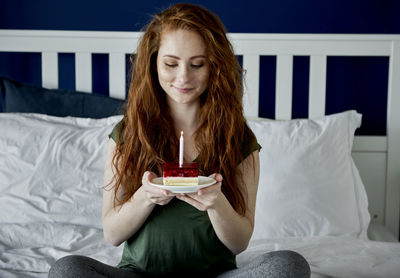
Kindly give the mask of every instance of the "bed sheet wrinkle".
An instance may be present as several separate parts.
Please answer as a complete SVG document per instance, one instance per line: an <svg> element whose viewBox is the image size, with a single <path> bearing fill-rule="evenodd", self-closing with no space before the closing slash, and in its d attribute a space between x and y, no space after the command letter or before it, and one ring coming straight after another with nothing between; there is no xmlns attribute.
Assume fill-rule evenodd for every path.
<svg viewBox="0 0 400 278"><path fill-rule="evenodd" d="M19 174L23 175L27 173L32 172L35 166L35 163L33 163L28 160L22 159L20 154L15 151L12 150L13 147L9 148L8 146L0 146L0 162L3 165L7 165L6 171L4 171L4 175L8 174L7 179L8 180L11 178L19 178L20 176ZM18 173L18 175L14 176L15 173ZM5 151L1 151L2 150L7 150Z"/></svg>
<svg viewBox="0 0 400 278"><path fill-rule="evenodd" d="M95 202L87 204L76 202L76 200L88 200L88 194L84 192L81 193L65 191L58 196L54 194L57 197L52 197L53 192L40 192L39 187L38 190L31 190L31 192L22 191L18 192L6 192L0 196L0 200L2 203L2 212L0 216L0 222L4 223L21 222L32 222L44 220L49 221L57 221L62 222L72 220L73 222L86 223L86 217L91 217L95 221L100 221L100 194L99 194L91 199Z"/></svg>
<svg viewBox="0 0 400 278"><path fill-rule="evenodd" d="M46 278L48 277L47 273L40 273L36 272L22 271L6 270L0 269L0 277L3 278Z"/></svg>
<svg viewBox="0 0 400 278"><path fill-rule="evenodd" d="M0 113L0 125L5 132L0 133L0 153L4 153L0 160L0 277L5 278L24 277L47 277L47 271L56 260L66 255L77 254L88 256L113 265L117 264L122 252L122 246L117 249L105 241L101 227L101 215L103 172L108 136L114 125L122 118L119 116L96 120L66 117L62 118L36 114L16 113Z"/></svg>
<svg viewBox="0 0 400 278"><path fill-rule="evenodd" d="M26 202L26 198L18 196L7 195L9 196L4 196L0 198L0 201L6 206L2 209L2 213L0 217L1 223L21 223L28 222L26 223L44 220L48 221L50 219L45 210L41 209L40 207L36 205L32 202Z"/></svg>
<svg viewBox="0 0 400 278"><path fill-rule="evenodd" d="M15 224L0 225L0 234L8 234L14 236L5 237L1 237L0 242L4 249L0 255L0 268L18 270L26 270L40 272L46 272L49 268L58 258L71 254L79 254L94 257L103 261L115 264L120 257L121 248L114 248L104 240L102 230L100 229L76 225L56 223L48 223Z"/></svg>
<svg viewBox="0 0 400 278"><path fill-rule="evenodd" d="M43 220L62 223L70 221L74 224L83 224L95 227L101 227L101 188L103 181L103 172L108 135L115 124L119 121L121 117L114 117L98 120L75 118L61 118L35 114L6 114L1 115L0 124L5 127L5 133L0 134L0 143L9 140L17 142L13 145L18 145L14 156L7 156L13 163L0 159L0 176L6 179L0 179L1 205L9 213L0 215L0 223L23 222L33 222ZM35 158L30 155L28 161L34 161L34 167L27 165L25 157L27 152L20 150L28 147L32 149L37 149ZM25 128L30 130L30 137L24 136L19 136L18 131ZM4 144L0 148L8 148Z"/></svg>
<svg viewBox="0 0 400 278"><path fill-rule="evenodd" d="M319 236L317 237L293 237L273 239L263 239L251 241L247 250L238 256L238 264L242 265L249 261L256 256L269 251L290 249L298 252L304 256L308 261L314 274L323 275L323 277L338 277L377 278L381 277L390 278L398 278L400 271L400 243L386 242L378 242L346 236L337 237L333 236Z"/></svg>
<svg viewBox="0 0 400 278"><path fill-rule="evenodd" d="M58 130L60 131L54 131L54 134L51 135L49 139L49 144L52 146L50 150L50 155L46 156L50 158L50 162L54 163L56 165L56 169L62 169L65 167L73 168L77 168L77 164L75 160L82 156L79 155L80 150L75 148L79 145L73 146L74 137L77 136L76 132L63 129Z"/></svg>
<svg viewBox="0 0 400 278"><path fill-rule="evenodd" d="M9 132L10 128L6 127L2 127L6 129L8 133L7 136L8 137L15 142L12 148L9 148L9 146L5 146L8 153L19 159L25 163L34 167L36 164L36 159L41 153L40 148L36 146L41 142L42 136L31 132L30 128L23 129L19 132L15 132L15 129L11 128L11 132ZM25 144L25 142L29 142L32 144ZM23 144L20 142L24 142Z"/></svg>

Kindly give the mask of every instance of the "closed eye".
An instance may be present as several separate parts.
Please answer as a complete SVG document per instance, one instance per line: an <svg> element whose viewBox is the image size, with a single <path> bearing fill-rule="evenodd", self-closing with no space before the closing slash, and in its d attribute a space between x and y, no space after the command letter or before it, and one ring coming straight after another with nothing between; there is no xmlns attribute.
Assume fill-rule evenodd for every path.
<svg viewBox="0 0 400 278"><path fill-rule="evenodd" d="M194 68L200 68L205 64L200 64L198 65L190 65Z"/></svg>
<svg viewBox="0 0 400 278"><path fill-rule="evenodd" d="M165 64L167 67L171 67L172 68L177 67L177 64L171 64L165 63Z"/></svg>

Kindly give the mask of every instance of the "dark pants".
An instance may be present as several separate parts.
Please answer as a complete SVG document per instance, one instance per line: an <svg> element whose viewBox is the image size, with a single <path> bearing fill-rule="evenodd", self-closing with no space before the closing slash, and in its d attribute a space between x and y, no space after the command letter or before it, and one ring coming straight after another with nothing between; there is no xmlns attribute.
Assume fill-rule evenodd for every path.
<svg viewBox="0 0 400 278"><path fill-rule="evenodd" d="M310 267L306 260L298 253L291 251L275 251L263 254L247 265L236 269L225 272L217 276L219 278L273 278L277 277L282 278L310 278ZM143 278L147 276L131 270L123 269L107 265L93 259L87 257L72 255L60 259L52 266L49 272L49 278L101 278L107 277L112 278Z"/></svg>

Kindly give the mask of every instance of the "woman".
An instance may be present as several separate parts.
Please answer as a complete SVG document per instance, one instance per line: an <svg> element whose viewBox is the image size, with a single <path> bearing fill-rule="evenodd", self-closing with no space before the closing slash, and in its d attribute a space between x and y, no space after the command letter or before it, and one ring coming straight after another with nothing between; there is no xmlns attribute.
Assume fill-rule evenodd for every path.
<svg viewBox="0 0 400 278"><path fill-rule="evenodd" d="M246 124L242 108L242 85L241 72L221 21L206 9L190 4L178 4L155 16L147 27L139 44L132 68L132 78L127 106L123 119L114 129L110 137L105 172L105 185L103 195L103 226L105 238L115 246L125 243L122 259L117 267L108 266L89 258L72 256L61 259L50 270L50 277L65 277L66 273L72 277L146 277L150 276L175 277L179 276L214 277L309 277L309 265L299 254L289 251L271 252L260 257L249 265L236 269L235 256L247 248L254 226L254 214L259 172L259 146L254 135ZM175 194L151 185L152 178L162 175L162 163L178 161L179 137L181 130L185 133L184 162L198 161L200 174L214 178L216 183L195 193L185 194Z"/></svg>

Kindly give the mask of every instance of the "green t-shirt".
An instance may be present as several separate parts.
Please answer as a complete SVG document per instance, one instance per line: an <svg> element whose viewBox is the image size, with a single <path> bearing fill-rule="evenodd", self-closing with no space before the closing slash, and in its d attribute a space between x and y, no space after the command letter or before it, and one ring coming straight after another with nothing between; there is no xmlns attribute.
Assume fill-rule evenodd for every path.
<svg viewBox="0 0 400 278"><path fill-rule="evenodd" d="M121 261L117 267L134 269L154 276L166 275L174 277L188 275L188 277L211 277L223 271L236 268L235 256L218 238L216 234L206 211L200 211L186 203L175 198L165 206L155 206L153 210L141 228L130 238L125 243ZM251 131L242 145L242 157L246 157L254 151L262 149ZM114 129L110 136L115 141L120 132L120 123Z"/></svg>

